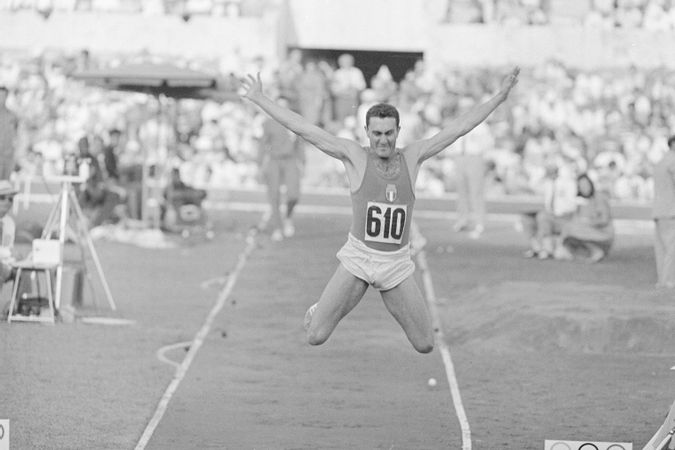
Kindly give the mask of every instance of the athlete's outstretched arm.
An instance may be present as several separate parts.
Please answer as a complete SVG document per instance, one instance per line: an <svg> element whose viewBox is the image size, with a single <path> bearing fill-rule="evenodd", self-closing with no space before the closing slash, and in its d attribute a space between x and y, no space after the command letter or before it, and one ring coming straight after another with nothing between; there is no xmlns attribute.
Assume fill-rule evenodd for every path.
<svg viewBox="0 0 675 450"><path fill-rule="evenodd" d="M473 107L465 113L454 120L446 127L437 134L428 139L414 143L409 146L415 148L419 153L418 161L421 162L435 155L445 149L460 137L466 134L486 119L501 103L505 101L514 85L517 83L520 70L517 66L503 81L500 91L488 101L479 105Z"/></svg>
<svg viewBox="0 0 675 450"><path fill-rule="evenodd" d="M288 129L312 144L328 155L340 159L345 159L349 154L349 150L357 144L346 139L339 138L331 134L319 127L313 124L298 114L288 109L277 104L263 93L262 84L259 72L255 78L249 74L247 78L242 80L242 84L246 91L242 97L251 101L259 107L275 120Z"/></svg>

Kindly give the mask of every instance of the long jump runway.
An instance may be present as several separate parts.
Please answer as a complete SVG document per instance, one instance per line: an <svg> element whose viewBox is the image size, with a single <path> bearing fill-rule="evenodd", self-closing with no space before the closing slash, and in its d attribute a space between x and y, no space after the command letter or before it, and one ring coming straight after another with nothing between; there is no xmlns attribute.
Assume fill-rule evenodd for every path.
<svg viewBox="0 0 675 450"><path fill-rule="evenodd" d="M319 347L311 347L305 343L302 321L305 311L318 297L337 264L334 254L344 241L349 219L342 217L298 218L297 237L277 244L259 236L261 246L253 252L214 327L223 331L209 335L146 448L317 449L379 448L394 449L451 448L458 438L448 391L444 387L429 388L428 378L444 379L443 363L434 355L420 355L414 351L376 293L369 291L361 303L340 325L327 343Z"/></svg>
<svg viewBox="0 0 675 450"><path fill-rule="evenodd" d="M457 449L466 443L468 423L472 449L540 449L545 439L587 440L633 442L640 449L660 424L675 394L675 351L672 297L651 287L651 258L648 235L622 237L612 255L600 265L588 266L582 263L522 260L518 235L508 223L491 224L482 241L471 241L449 231L449 222L437 219L419 221L429 241L426 251L442 328L457 369L457 388L462 394L467 417L461 418L450 394L451 383L441 348L426 356L415 353L372 289L323 346L310 348L304 341L302 318L307 307L316 301L337 263L334 254L344 241L349 218L342 215L298 215L296 237L276 244L261 235L210 330L144 446L154 449L216 448L227 449ZM436 388L426 385L429 378L439 380Z"/></svg>

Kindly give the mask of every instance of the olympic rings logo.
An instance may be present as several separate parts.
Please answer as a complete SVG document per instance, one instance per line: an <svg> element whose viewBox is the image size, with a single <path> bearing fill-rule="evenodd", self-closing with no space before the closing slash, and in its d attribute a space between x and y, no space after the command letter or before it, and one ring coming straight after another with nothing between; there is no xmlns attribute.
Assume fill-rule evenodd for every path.
<svg viewBox="0 0 675 450"><path fill-rule="evenodd" d="M563 442L560 441L552 443L548 450L602 450L595 444L590 442L574 443L575 447L570 446L569 442ZM614 443L607 446L602 448L605 450L627 450L631 447L626 447L623 445ZM580 445L576 448L577 443Z"/></svg>
<svg viewBox="0 0 675 450"><path fill-rule="evenodd" d="M3 439L5 435L5 429L3 425L1 423L0 425L0 441L3 440Z"/></svg>

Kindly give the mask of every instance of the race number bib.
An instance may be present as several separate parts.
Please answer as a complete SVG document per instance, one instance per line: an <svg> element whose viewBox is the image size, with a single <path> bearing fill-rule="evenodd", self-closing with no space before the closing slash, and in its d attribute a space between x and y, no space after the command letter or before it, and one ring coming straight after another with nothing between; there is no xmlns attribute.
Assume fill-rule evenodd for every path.
<svg viewBox="0 0 675 450"><path fill-rule="evenodd" d="M397 244L401 243L407 216L407 205L399 205L374 202L368 202L367 206L365 228L365 240L375 242Z"/></svg>

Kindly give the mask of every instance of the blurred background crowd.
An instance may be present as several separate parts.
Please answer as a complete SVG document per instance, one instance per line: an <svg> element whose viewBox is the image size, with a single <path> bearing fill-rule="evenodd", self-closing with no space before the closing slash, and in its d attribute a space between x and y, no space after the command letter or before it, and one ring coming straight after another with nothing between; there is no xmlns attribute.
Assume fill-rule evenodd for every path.
<svg viewBox="0 0 675 450"><path fill-rule="evenodd" d="M234 99L227 101L166 99L162 106L151 96L93 88L69 77L77 71L135 61L158 60L146 54L130 56L92 55L85 51L72 54L51 51L37 54L7 53L0 54L0 84L9 88L7 107L19 118L16 176L32 177L60 173L66 155L78 152L77 142L85 135L99 153L108 145L112 130L121 130L121 141L108 150L123 174L144 160L169 161L171 167L178 167L185 182L203 188L250 187L256 185L256 139L260 132L261 114L248 104ZM574 70L552 60L536 67L522 67L520 86L509 101L509 107L499 109L487 122L492 145L485 153L488 164L488 195L537 195L546 163L551 161L576 173L586 171L593 174L597 183L615 199L646 202L652 198L651 167L665 150L669 130L675 129L675 117L668 113L675 105L675 73L671 70L630 68L592 71ZM178 64L221 75L223 90L237 91L237 77L260 71L271 95L285 95L300 113L337 134L366 141L362 130L365 111L373 102L392 102L402 113L400 144L428 136L472 105L494 93L508 68L454 68L432 73L421 59L401 80L395 81L385 65L368 81L348 54L335 61L307 59L297 49L279 64L269 63L262 58L241 58L236 64L215 60L185 59ZM449 152L426 165L419 177L419 189L431 195L454 191L453 162ZM304 182L319 186L344 187L339 164L314 166ZM351 108L350 95L360 107Z"/></svg>
<svg viewBox="0 0 675 450"><path fill-rule="evenodd" d="M403 64L392 56L376 60L345 50L322 52L290 46L273 56L253 53L244 48L209 56L166 55L144 50L123 53L88 49L3 49L0 53L0 86L7 88L6 108L17 120L14 179L34 181L63 173L65 164L74 158L95 162L97 183L109 180L106 191L112 208L123 196L131 206L131 216L138 217L141 180L151 174L160 190L174 181L202 190L261 188L258 152L264 117L259 110L236 96L241 77L260 72L268 95L287 98L292 108L316 124L337 135L367 143L364 128L365 111L376 102L389 102L401 111L400 146L433 135L455 117L494 94L511 67L496 65L429 64L422 54ZM589 174L598 189L616 201L643 204L653 201L653 166L667 150L666 140L675 128L675 69L655 65L617 64L610 68L582 68L550 57L521 68L519 87L509 98L507 106L498 109L476 135L486 164L485 196L542 196L547 167L556 166L563 175ZM566 2L554 0L420 0L438 22L546 28L563 20L565 5L574 9L578 27L671 29L675 23L674 0L597 0ZM33 11L47 20L54 13L178 16L186 22L197 16L259 19L282 0L0 0L0 10L11 15ZM170 64L208 74L218 79L218 98L175 98L106 89L85 84L76 74L135 63ZM432 197L458 191L457 161L450 150L424 165L418 177L418 192ZM307 147L303 181L305 186L346 189L343 165Z"/></svg>

